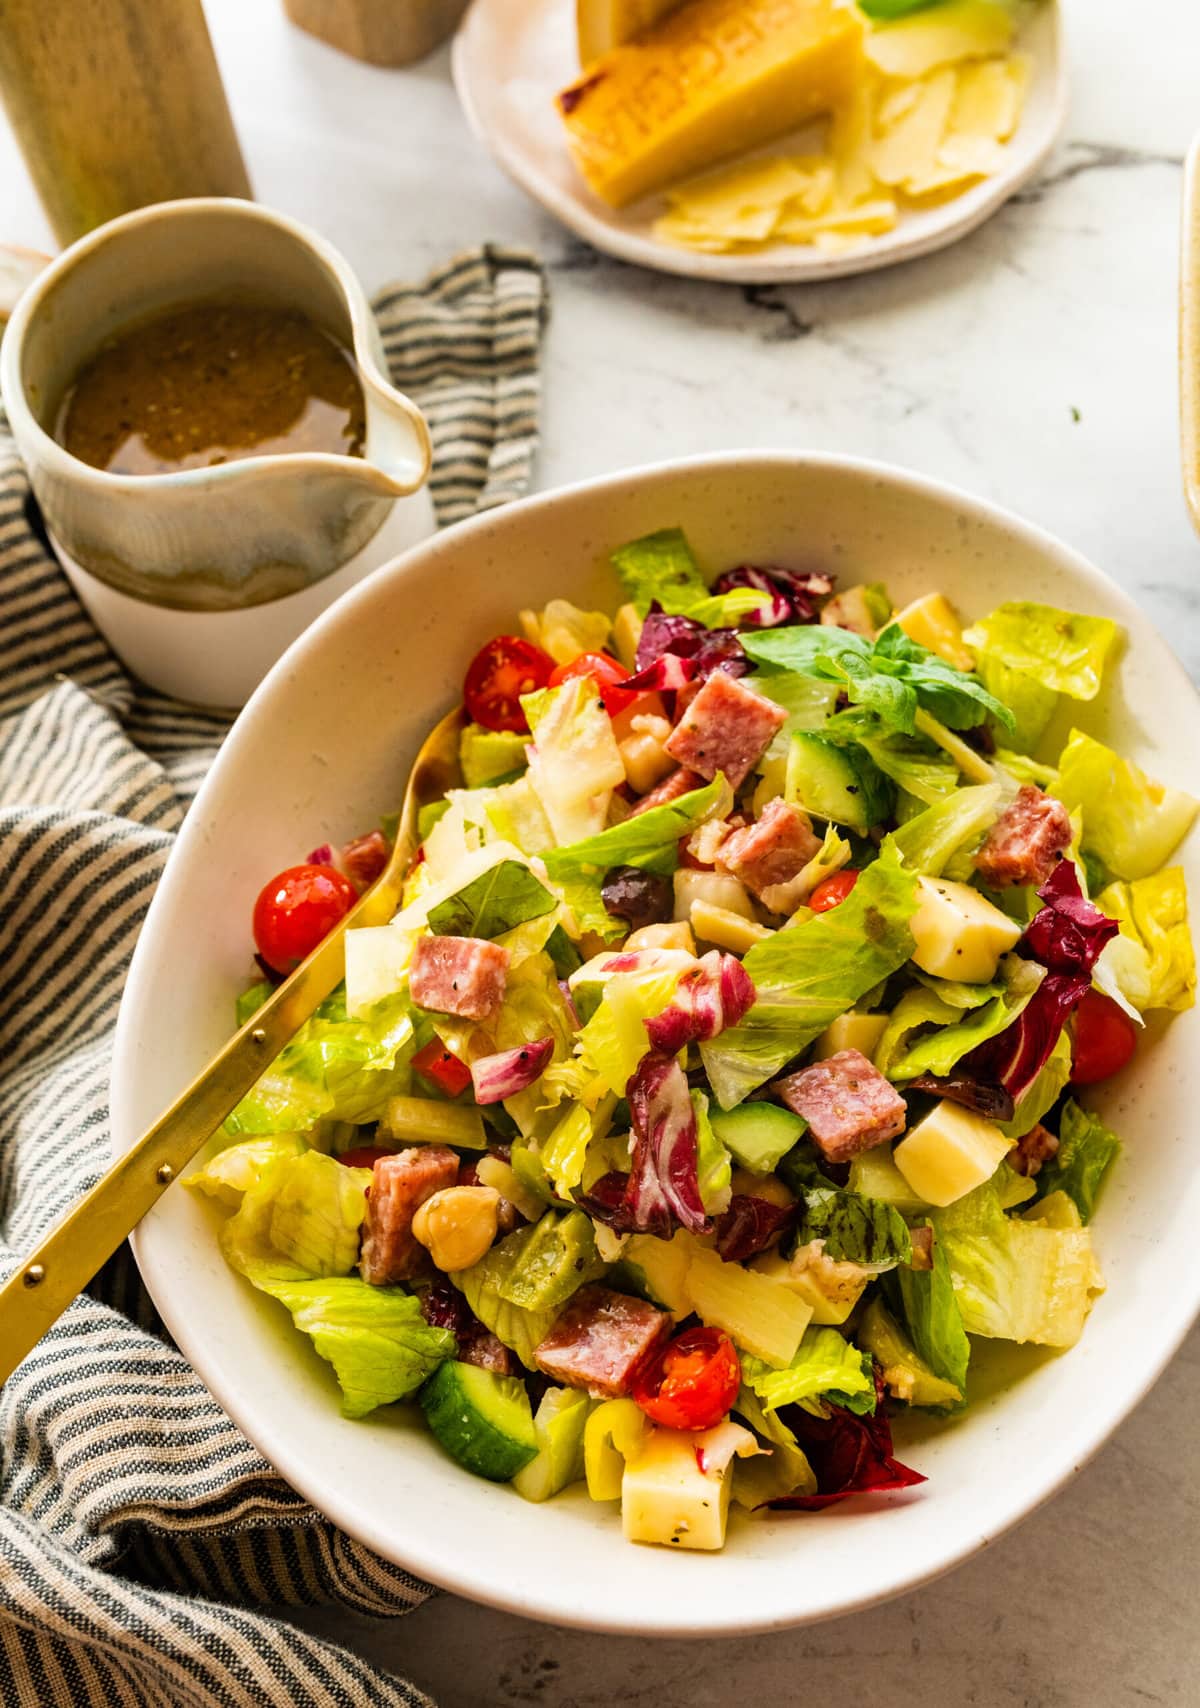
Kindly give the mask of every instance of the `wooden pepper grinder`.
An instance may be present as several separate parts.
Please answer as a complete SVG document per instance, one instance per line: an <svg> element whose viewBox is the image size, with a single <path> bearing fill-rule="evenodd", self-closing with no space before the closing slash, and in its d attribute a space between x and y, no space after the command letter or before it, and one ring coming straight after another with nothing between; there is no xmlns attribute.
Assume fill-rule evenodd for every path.
<svg viewBox="0 0 1200 1708"><path fill-rule="evenodd" d="M112 217L154 202L203 195L248 197L252 194L199 0L0 0L0 94L55 234L64 245Z"/></svg>
<svg viewBox="0 0 1200 1708"><path fill-rule="evenodd" d="M295 24L353 57L381 66L398 66L424 57L455 29L468 0L284 0L285 10Z"/></svg>

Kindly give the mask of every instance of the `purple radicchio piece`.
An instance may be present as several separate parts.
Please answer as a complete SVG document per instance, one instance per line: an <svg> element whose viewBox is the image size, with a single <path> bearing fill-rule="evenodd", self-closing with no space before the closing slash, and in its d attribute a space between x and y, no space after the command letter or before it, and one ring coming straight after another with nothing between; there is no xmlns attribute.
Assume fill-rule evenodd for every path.
<svg viewBox="0 0 1200 1708"><path fill-rule="evenodd" d="M727 1027L739 1024L754 1003L756 993L752 979L735 956L712 950L703 956L696 966L682 975L671 1003L661 1014L644 1022L654 1050L675 1054L688 1043L712 1040Z"/></svg>
<svg viewBox="0 0 1200 1708"><path fill-rule="evenodd" d="M548 1036L533 1042L479 1058L470 1065L476 1104L483 1105L498 1103L526 1089L538 1079L549 1062L554 1050L554 1039Z"/></svg>
<svg viewBox="0 0 1200 1708"><path fill-rule="evenodd" d="M815 622L818 615L816 600L833 592L833 577L822 573L793 571L776 566L764 567L742 565L723 574L715 583L714 591L719 594L746 587L762 592L771 601L759 613L751 612L741 619L742 626L763 628Z"/></svg>

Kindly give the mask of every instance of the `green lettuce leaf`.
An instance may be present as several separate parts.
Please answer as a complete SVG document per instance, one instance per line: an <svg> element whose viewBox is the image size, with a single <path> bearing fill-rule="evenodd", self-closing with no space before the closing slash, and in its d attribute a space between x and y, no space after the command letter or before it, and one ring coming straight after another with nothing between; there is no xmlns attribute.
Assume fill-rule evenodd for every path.
<svg viewBox="0 0 1200 1708"><path fill-rule="evenodd" d="M1073 730L1059 762L1059 779L1055 792L1068 810L1083 809L1083 849L1098 856L1114 877L1130 881L1151 876L1164 865L1192 824L1200 804L1184 792L1155 781L1133 763L1091 737Z"/></svg>
<svg viewBox="0 0 1200 1708"><path fill-rule="evenodd" d="M757 663L837 682L852 704L874 714L887 729L913 736L918 707L952 729L972 729L991 715L1007 729L1012 727L1012 714L988 692L975 676L958 670L912 640L896 625L891 625L873 642L848 630L818 625L745 632L741 638L745 650Z"/></svg>
<svg viewBox="0 0 1200 1708"><path fill-rule="evenodd" d="M361 1418L377 1408L412 1396L438 1365L456 1355L455 1337L446 1329L432 1327L424 1321L417 1298L396 1288L371 1286L355 1276L320 1279L280 1279L251 1265L245 1272L253 1284L288 1308L296 1327L310 1337L318 1354L331 1363L342 1392L342 1411L348 1418Z"/></svg>
<svg viewBox="0 0 1200 1708"><path fill-rule="evenodd" d="M987 689L1011 711L1014 725L1007 733L1009 742L1019 755L1028 754L1037 747L1059 705L1061 696L1025 670L1011 668L986 650L977 653L977 673Z"/></svg>
<svg viewBox="0 0 1200 1708"><path fill-rule="evenodd" d="M730 1152L715 1133L709 1115L710 1099L700 1090L692 1090L690 1094L696 1121L697 1133L697 1175L700 1198L706 1213L711 1216L719 1215L728 1208L731 1196L732 1166Z"/></svg>
<svg viewBox="0 0 1200 1708"><path fill-rule="evenodd" d="M973 852L981 843L1002 809L1002 790L999 784L982 784L959 789L904 823L889 838L911 870L925 876L941 876L952 859L961 852Z"/></svg>
<svg viewBox="0 0 1200 1708"><path fill-rule="evenodd" d="M590 1019L576 1036L575 1047L589 1078L596 1077L608 1091L622 1097L627 1083L650 1046L644 1022L662 1013L672 1000L681 975L690 963L683 952L673 955L666 951L660 956L646 956L648 964L611 975L600 987L600 999Z"/></svg>
<svg viewBox="0 0 1200 1708"><path fill-rule="evenodd" d="M788 713L787 720L773 738L768 752L785 755L790 744L790 736L796 731L819 732L836 705L839 689L835 683L790 671L754 675L751 679L755 688Z"/></svg>
<svg viewBox="0 0 1200 1708"><path fill-rule="evenodd" d="M857 740L880 770L908 794L928 805L935 805L959 790L959 768L951 758L925 741L895 735L882 737L860 735Z"/></svg>
<svg viewBox="0 0 1200 1708"><path fill-rule="evenodd" d="M493 1246L478 1263L449 1277L463 1294L475 1315L531 1370L536 1368L534 1351L549 1332L561 1309L557 1305L534 1309L515 1304L505 1297L503 1289L510 1283L524 1255L525 1242L515 1234L510 1234ZM517 1152L514 1146L514 1168Z"/></svg>
<svg viewBox="0 0 1200 1708"><path fill-rule="evenodd" d="M481 874L462 889L430 909L427 917L430 930L437 935L493 939L524 922L552 912L558 901L525 864L512 860L503 860Z"/></svg>
<svg viewBox="0 0 1200 1708"><path fill-rule="evenodd" d="M944 1252L966 1332L986 1337L1061 1347L1073 1346L1081 1334L1094 1295L1104 1288L1087 1229L1058 1229L1003 1214L995 1187L989 1182L932 1216L936 1247Z"/></svg>
<svg viewBox="0 0 1200 1708"><path fill-rule="evenodd" d="M344 990L340 987L319 1007L224 1123L225 1133L243 1136L309 1131L323 1119L361 1124L381 1118L388 1100L409 1091L411 1056L432 1033L426 1022L417 1024L407 990L398 992L352 1020L347 1013Z"/></svg>
<svg viewBox="0 0 1200 1708"><path fill-rule="evenodd" d="M894 850L887 849L865 869L850 894L838 907L753 945L742 963L756 986L757 1000L742 1023L699 1047L710 1083L722 1109L732 1107L778 1071L864 995L906 962L915 945L908 923L918 907L917 877L903 868Z"/></svg>
<svg viewBox="0 0 1200 1708"><path fill-rule="evenodd" d="M616 866L628 865L664 875L673 872L677 864L677 843L712 817L723 817L732 804L731 792L721 774L713 782L660 806L654 807L588 838L549 851L544 857L548 875L556 881L601 877Z"/></svg>
<svg viewBox="0 0 1200 1708"><path fill-rule="evenodd" d="M1059 1151L1043 1167L1036 1180L1039 1199L1057 1191L1065 1192L1074 1203L1084 1224L1089 1222L1094 1212L1098 1195L1108 1171L1121 1149L1120 1140L1093 1114L1082 1109L1072 1098L1063 1107L1059 1131Z"/></svg>
<svg viewBox="0 0 1200 1708"><path fill-rule="evenodd" d="M263 978L238 996L235 1007L236 1025L240 1029L272 994L273 985Z"/></svg>
<svg viewBox="0 0 1200 1708"><path fill-rule="evenodd" d="M824 1254L833 1260L852 1262L880 1272L911 1261L912 1247L908 1227L897 1210L883 1201L862 1196L856 1192L823 1185L807 1187L801 1194L803 1209L796 1242L802 1246L814 1240L824 1240Z"/></svg>
<svg viewBox="0 0 1200 1708"><path fill-rule="evenodd" d="M916 1351L937 1377L950 1383L965 1395L970 1349L948 1261L935 1235L931 1270L904 1268L895 1271L892 1284L906 1325Z"/></svg>
<svg viewBox="0 0 1200 1708"><path fill-rule="evenodd" d="M282 1278L320 1278L349 1274L358 1263L361 1225L366 1211L366 1192L371 1182L371 1170L348 1167L320 1151L308 1150L297 1156L279 1155L259 1168L257 1180L245 1191L238 1211L224 1224L220 1236L223 1253L231 1266L246 1275L254 1265L259 1276L268 1271Z"/></svg>
<svg viewBox="0 0 1200 1708"><path fill-rule="evenodd" d="M1108 656L1119 636L1118 626L1110 620L1078 614L1029 601L1014 601L1003 604L964 632L964 640L973 649L1013 671L1024 672L1044 689L1085 701L1093 699L1099 691Z"/></svg>
<svg viewBox="0 0 1200 1708"><path fill-rule="evenodd" d="M753 1390L743 1383L733 1409L771 1449L770 1455L755 1455L734 1461L732 1499L744 1508L753 1510L772 1500L792 1495L811 1495L817 1492L817 1480L793 1432L775 1412L767 1410Z"/></svg>
<svg viewBox="0 0 1200 1708"><path fill-rule="evenodd" d="M735 626L742 617L761 608L764 596L751 589L735 589L725 595L711 595L681 529L672 527L632 541L613 552L610 557L627 596L643 618L655 600L667 614L687 616L707 627Z"/></svg>
<svg viewBox="0 0 1200 1708"><path fill-rule="evenodd" d="M798 1404L815 1415L824 1415L823 1400L862 1415L874 1412L876 1400L872 1358L847 1341L832 1327L808 1328L790 1365L777 1370L747 1353L741 1354L743 1381L770 1412L789 1404Z"/></svg>
<svg viewBox="0 0 1200 1708"><path fill-rule="evenodd" d="M1195 1000L1196 972L1194 949L1188 923L1186 881L1182 868L1174 866L1132 883L1113 882L1096 897L1096 905L1120 924L1120 935L1103 950L1099 965L1110 969L1122 995L1140 1014L1158 1007L1180 1012L1192 1006Z"/></svg>
<svg viewBox="0 0 1200 1708"><path fill-rule="evenodd" d="M259 1184L266 1173L278 1163L302 1155L308 1147L304 1138L297 1134L280 1134L228 1144L182 1182L185 1187L203 1192L234 1208L239 1207L245 1195Z"/></svg>
<svg viewBox="0 0 1200 1708"><path fill-rule="evenodd" d="M880 1041L880 1051L890 1042L889 1033L899 1026L901 1038L909 1033L916 1016L937 1025L940 1029L908 1044L901 1054L888 1060L884 1070L892 1080L908 1080L927 1073L948 1076L957 1062L971 1050L1002 1032L1021 1014L1045 975L1039 964L1008 955L1001 963L1001 991L963 1018L961 1011L933 991L919 987L902 996Z"/></svg>
<svg viewBox="0 0 1200 1708"><path fill-rule="evenodd" d="M459 761L463 779L469 789L475 789L495 782L516 772L524 772L526 737L519 732L490 730L476 723L468 723L461 731L459 741Z"/></svg>
<svg viewBox="0 0 1200 1708"><path fill-rule="evenodd" d="M534 737L527 777L546 815L557 843L568 844L601 831L605 824L613 790L625 780L625 768L614 736L612 723L601 702L597 686L591 677L579 677L520 697Z"/></svg>

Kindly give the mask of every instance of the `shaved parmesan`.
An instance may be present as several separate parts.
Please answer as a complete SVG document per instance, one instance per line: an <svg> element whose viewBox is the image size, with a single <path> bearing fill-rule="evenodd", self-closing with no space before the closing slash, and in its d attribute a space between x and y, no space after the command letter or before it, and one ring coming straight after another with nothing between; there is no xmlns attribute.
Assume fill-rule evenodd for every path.
<svg viewBox="0 0 1200 1708"><path fill-rule="evenodd" d="M999 0L950 0L944 4L901 21L877 27L869 33L866 48L868 59L888 77L917 79L936 69L965 60L985 58L1006 52L1011 45L1014 26L1012 11Z"/></svg>

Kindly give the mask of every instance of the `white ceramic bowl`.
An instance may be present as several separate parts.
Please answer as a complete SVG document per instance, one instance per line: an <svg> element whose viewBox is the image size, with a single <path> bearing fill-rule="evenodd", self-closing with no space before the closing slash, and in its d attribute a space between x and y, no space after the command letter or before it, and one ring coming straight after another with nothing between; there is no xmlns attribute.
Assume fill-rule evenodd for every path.
<svg viewBox="0 0 1200 1708"><path fill-rule="evenodd" d="M529 500L469 522L415 549L346 595L281 659L235 726L183 829L138 944L118 1027L113 1084L114 1142L123 1149L201 1065L231 1025L233 996L248 976L250 907L264 876L325 839L336 841L370 825L399 799L408 759L431 722L457 698L464 663L490 634L514 628L516 609L565 594L583 604L614 602L606 550L658 526L682 523L707 567L749 561L828 565L846 582L884 577L898 602L940 587L970 616L1021 595L1115 617L1129 641L1105 701L1080 709L1082 722L1176 785L1191 780L1200 728L1198 700L1178 664L1135 606L1093 567L1036 529L965 496L895 470L838 459L755 452L643 469ZM678 1554L624 1543L614 1507L596 1507L578 1490L540 1507L458 1470L403 1413L352 1423L340 1418L333 1379L279 1309L226 1269L215 1243L216 1215L187 1192L174 1188L140 1228L135 1245L145 1279L172 1333L220 1401L289 1481L342 1527L393 1560L469 1597L554 1622L643 1633L715 1634L791 1625L849 1611L918 1584L974 1553L1046 1498L1093 1453L1162 1371L1200 1305L1200 1272L1194 1257L1200 1186L1192 1133L1200 1095L1200 1035L1192 1012L1175 1018L1094 1101L1127 1142L1094 1227L1108 1282L1078 1347L1065 1356L1013 1353L1006 1369L985 1358L985 1392L961 1423L914 1423L898 1435L900 1455L928 1474L928 1484L906 1496L857 1500L818 1515L734 1520L723 1555ZM1196 840L1182 857L1200 894Z"/></svg>

